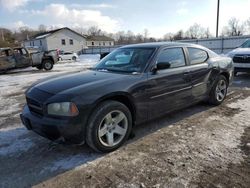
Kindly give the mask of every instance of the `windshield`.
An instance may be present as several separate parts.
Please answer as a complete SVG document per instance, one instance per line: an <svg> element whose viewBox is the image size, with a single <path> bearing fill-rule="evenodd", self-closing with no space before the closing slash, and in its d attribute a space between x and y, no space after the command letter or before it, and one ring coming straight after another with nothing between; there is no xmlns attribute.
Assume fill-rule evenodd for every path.
<svg viewBox="0 0 250 188"><path fill-rule="evenodd" d="M96 70L120 72L131 73L139 73L143 71L148 61L152 55L154 51L154 48L121 48L114 51L103 59L100 62L95 68Z"/></svg>
<svg viewBox="0 0 250 188"><path fill-rule="evenodd" d="M250 40L248 40L242 44L241 47L242 48L250 48Z"/></svg>

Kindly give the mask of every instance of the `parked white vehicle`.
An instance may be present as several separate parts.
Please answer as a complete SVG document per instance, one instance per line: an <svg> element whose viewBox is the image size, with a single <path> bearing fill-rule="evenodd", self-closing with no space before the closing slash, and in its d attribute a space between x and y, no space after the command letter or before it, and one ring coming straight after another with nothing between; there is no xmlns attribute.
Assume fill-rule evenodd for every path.
<svg viewBox="0 0 250 188"><path fill-rule="evenodd" d="M59 56L59 60L74 60L75 61L79 58L77 54L76 53L68 52L61 52Z"/></svg>
<svg viewBox="0 0 250 188"><path fill-rule="evenodd" d="M242 44L242 45L235 49L229 52L227 55L228 56L232 58L234 63L234 73L236 76L238 72L250 72L250 39L249 39Z"/></svg>

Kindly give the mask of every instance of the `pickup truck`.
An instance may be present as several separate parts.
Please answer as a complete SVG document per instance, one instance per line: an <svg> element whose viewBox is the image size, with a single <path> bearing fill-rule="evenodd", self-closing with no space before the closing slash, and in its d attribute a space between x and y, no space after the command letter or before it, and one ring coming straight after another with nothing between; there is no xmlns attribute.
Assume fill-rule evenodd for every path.
<svg viewBox="0 0 250 188"><path fill-rule="evenodd" d="M9 70L13 69L31 67L35 67L40 70L42 69L47 70L47 71L52 69L54 64L58 61L58 55L56 50L46 51L47 52L38 51L30 53L29 52L26 48L22 47L11 48L7 47L8 48L0 48L0 72L6 72Z"/></svg>

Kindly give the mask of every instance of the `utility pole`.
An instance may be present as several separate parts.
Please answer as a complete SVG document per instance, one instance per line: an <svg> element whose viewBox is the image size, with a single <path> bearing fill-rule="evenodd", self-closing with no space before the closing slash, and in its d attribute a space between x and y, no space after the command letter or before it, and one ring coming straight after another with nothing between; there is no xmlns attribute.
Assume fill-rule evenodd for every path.
<svg viewBox="0 0 250 188"><path fill-rule="evenodd" d="M220 0L218 0L217 7L217 19L216 32L216 38L218 38L219 24L219 20L220 6Z"/></svg>

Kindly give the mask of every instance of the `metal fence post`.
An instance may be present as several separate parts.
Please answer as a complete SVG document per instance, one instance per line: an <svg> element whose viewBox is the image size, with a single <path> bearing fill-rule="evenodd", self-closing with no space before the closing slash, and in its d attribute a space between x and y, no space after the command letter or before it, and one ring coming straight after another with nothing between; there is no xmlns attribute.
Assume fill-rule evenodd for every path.
<svg viewBox="0 0 250 188"><path fill-rule="evenodd" d="M224 51L224 37L222 37L221 44L222 42L221 47L221 53L225 52Z"/></svg>

